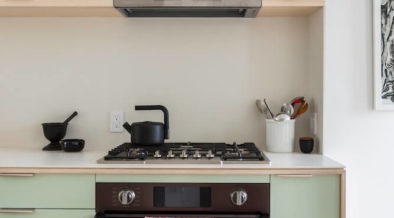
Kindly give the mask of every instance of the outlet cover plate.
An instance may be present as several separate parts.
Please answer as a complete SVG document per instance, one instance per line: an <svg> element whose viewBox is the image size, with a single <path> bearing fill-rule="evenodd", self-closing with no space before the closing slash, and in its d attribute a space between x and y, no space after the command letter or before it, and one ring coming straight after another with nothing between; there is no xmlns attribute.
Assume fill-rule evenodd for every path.
<svg viewBox="0 0 394 218"><path fill-rule="evenodd" d="M110 132L117 133L123 132L124 115L123 111L113 111L111 112L110 113Z"/></svg>

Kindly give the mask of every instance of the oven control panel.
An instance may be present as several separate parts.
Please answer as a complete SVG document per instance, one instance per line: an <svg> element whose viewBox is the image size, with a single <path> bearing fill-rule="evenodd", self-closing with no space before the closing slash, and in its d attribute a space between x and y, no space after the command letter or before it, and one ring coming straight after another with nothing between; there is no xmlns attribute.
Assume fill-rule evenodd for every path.
<svg viewBox="0 0 394 218"><path fill-rule="evenodd" d="M114 211L141 212L141 211L162 212L191 212L256 212L269 214L270 202L270 186L268 183L254 184L249 184L191 183L96 183L96 212Z"/></svg>

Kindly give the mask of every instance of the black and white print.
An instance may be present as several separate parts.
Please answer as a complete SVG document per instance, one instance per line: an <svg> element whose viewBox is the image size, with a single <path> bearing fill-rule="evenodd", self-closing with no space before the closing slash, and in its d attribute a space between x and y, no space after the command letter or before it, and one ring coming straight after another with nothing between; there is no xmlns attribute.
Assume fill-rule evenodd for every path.
<svg viewBox="0 0 394 218"><path fill-rule="evenodd" d="M394 109L394 0L375 0L374 12L375 38L374 36L375 46L375 109Z"/></svg>
<svg viewBox="0 0 394 218"><path fill-rule="evenodd" d="M394 80L394 36L393 32L394 30L393 26L394 22L394 0L381 0L381 52L382 64L381 62L382 68L381 77L382 83L381 98L385 100L389 100L394 103L394 92L393 88Z"/></svg>

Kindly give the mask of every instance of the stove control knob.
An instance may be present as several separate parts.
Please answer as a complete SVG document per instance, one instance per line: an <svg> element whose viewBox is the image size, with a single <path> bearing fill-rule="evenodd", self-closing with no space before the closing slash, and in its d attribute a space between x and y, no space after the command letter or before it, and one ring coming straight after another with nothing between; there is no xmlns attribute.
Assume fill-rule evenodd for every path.
<svg viewBox="0 0 394 218"><path fill-rule="evenodd" d="M213 150L209 150L207 154L206 155L207 158L210 159L214 158L215 156L212 151Z"/></svg>
<svg viewBox="0 0 394 218"><path fill-rule="evenodd" d="M167 156L167 158L174 158L175 156L172 151L173 150L169 150Z"/></svg>
<svg viewBox="0 0 394 218"><path fill-rule="evenodd" d="M247 192L246 192L242 190L240 190L232 192L230 196L231 198L232 203L237 206L241 206L245 204L247 202L248 196Z"/></svg>
<svg viewBox="0 0 394 218"><path fill-rule="evenodd" d="M135 192L131 190L124 190L119 192L118 197L119 202L123 205L129 205L135 200L136 196Z"/></svg>
<svg viewBox="0 0 394 218"><path fill-rule="evenodd" d="M180 153L180 158L185 159L189 158L188 157L187 150L183 150L181 154Z"/></svg>
<svg viewBox="0 0 394 218"><path fill-rule="evenodd" d="M197 150L196 150L193 156L193 158L198 159L202 158L201 157L201 155L199 151Z"/></svg>
<svg viewBox="0 0 394 218"><path fill-rule="evenodd" d="M155 158L161 158L161 155L159 150L157 150L156 152L155 150L154 157Z"/></svg>

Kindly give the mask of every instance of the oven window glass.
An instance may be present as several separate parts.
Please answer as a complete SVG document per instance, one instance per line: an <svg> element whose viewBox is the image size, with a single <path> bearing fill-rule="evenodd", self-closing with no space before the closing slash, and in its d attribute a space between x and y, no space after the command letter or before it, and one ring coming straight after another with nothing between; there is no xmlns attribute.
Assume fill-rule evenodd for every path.
<svg viewBox="0 0 394 218"><path fill-rule="evenodd" d="M182 208L190 208L207 207L211 207L211 188L207 187L202 187L180 186L173 186L169 187L154 187L154 206L157 207Z"/></svg>

